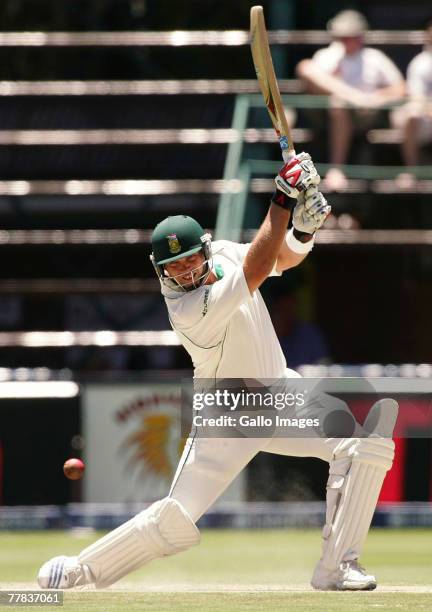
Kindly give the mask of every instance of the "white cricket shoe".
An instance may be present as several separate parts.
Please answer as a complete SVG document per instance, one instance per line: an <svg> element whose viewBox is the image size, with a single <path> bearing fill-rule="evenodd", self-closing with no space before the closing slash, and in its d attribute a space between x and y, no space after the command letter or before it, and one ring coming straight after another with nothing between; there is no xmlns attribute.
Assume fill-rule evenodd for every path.
<svg viewBox="0 0 432 612"><path fill-rule="evenodd" d="M53 558L44 564L40 568L37 579L40 587L44 589L68 589L92 584L94 581L93 577L87 565L78 563L78 557L57 556Z"/></svg>
<svg viewBox="0 0 432 612"><path fill-rule="evenodd" d="M340 564L339 569L332 571L327 570L318 562L311 580L312 587L317 590L350 590L354 591L361 590L372 590L376 588L377 584L375 577L366 573L363 567L359 564L357 560L345 561Z"/></svg>

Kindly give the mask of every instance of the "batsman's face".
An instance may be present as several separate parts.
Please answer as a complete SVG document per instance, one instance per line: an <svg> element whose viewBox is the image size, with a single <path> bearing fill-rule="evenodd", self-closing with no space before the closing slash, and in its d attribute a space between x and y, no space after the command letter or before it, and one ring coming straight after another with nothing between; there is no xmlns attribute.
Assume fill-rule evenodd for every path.
<svg viewBox="0 0 432 612"><path fill-rule="evenodd" d="M165 265L165 269L169 276L177 281L177 282L184 287L189 287L196 283L203 273L203 268L205 260L204 254L201 251L192 255L180 259Z"/></svg>

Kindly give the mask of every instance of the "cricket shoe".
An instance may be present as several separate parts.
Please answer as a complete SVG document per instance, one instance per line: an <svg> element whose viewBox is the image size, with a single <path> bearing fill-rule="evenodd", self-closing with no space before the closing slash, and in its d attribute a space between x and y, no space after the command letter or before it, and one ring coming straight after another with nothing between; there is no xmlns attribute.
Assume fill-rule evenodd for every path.
<svg viewBox="0 0 432 612"><path fill-rule="evenodd" d="M87 565L80 564L77 557L57 556L48 561L40 568L37 579L40 587L44 589L68 589L93 584L94 580L90 570Z"/></svg>
<svg viewBox="0 0 432 612"><path fill-rule="evenodd" d="M312 587L317 590L333 590L343 591L347 590L354 591L367 591L374 590L377 585L375 577L366 573L365 569L356 560L350 561L343 561L337 570L331 571L322 566L320 561L316 567L311 582Z"/></svg>
<svg viewBox="0 0 432 612"><path fill-rule="evenodd" d="M386 438L392 438L394 429L398 418L399 406L396 400L389 398L384 398L374 403L369 412L364 422L363 427L369 434L371 434Z"/></svg>

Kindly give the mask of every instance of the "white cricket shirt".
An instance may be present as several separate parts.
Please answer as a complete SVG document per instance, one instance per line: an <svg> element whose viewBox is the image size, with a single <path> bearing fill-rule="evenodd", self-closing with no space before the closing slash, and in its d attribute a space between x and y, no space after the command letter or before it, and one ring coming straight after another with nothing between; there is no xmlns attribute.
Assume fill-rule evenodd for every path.
<svg viewBox="0 0 432 612"><path fill-rule="evenodd" d="M408 66L407 71L407 85L409 96L416 98L432 98L432 47L426 47L421 53L414 57Z"/></svg>
<svg viewBox="0 0 432 612"><path fill-rule="evenodd" d="M223 277L211 285L205 285L189 292L178 292L162 285L162 292L165 298L171 323L181 342L192 358L195 379L248 378L263 379L280 378L285 375L286 362L267 309L259 290L250 295L243 270L243 262L250 245L221 240L212 243L213 259L213 266L220 265L223 271ZM274 269L271 275L279 275Z"/></svg>
<svg viewBox="0 0 432 612"><path fill-rule="evenodd" d="M318 64L323 71L338 77L347 84L364 92L372 92L378 89L393 85L403 80L402 74L390 58L378 49L368 47L364 47L354 54L346 56L343 44L335 40L328 47L318 50L311 59Z"/></svg>

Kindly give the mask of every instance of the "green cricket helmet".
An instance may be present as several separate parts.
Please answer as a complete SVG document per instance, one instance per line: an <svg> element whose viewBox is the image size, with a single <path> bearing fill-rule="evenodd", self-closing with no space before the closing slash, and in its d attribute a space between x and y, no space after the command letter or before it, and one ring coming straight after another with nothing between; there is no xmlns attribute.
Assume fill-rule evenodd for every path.
<svg viewBox="0 0 432 612"><path fill-rule="evenodd" d="M151 240L152 244L152 253L150 257L157 275L163 284L180 291L187 291L195 289L205 281L210 273L211 251L211 235L205 232L201 225L194 218L184 215L168 216L156 226L153 232ZM200 251L203 252L205 260L203 268L203 274L198 277L191 287L183 287L175 277L170 277L164 267L166 264L194 254Z"/></svg>

